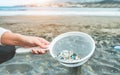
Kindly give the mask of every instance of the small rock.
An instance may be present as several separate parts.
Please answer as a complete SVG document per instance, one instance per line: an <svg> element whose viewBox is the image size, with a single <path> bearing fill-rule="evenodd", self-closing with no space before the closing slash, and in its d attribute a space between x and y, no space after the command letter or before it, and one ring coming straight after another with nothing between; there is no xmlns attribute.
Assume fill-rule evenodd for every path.
<svg viewBox="0 0 120 75"><path fill-rule="evenodd" d="M81 59L77 54L71 51L67 50L64 50L57 55L60 60L65 60L71 62L72 61Z"/></svg>

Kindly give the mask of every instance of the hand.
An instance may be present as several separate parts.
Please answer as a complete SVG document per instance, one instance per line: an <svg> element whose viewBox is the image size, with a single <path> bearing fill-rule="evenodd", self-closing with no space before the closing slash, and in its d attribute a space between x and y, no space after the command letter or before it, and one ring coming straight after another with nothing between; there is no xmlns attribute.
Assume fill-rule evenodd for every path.
<svg viewBox="0 0 120 75"><path fill-rule="evenodd" d="M42 54L48 52L46 50L42 50L47 48L48 48L48 47L50 43L46 40L42 38L30 36L25 36L23 35L10 32L6 32L2 35L1 39L1 43L4 45L12 45L16 46L29 47L39 47L43 49L34 49L33 48L32 53L38 54Z"/></svg>
<svg viewBox="0 0 120 75"><path fill-rule="evenodd" d="M32 51L32 53L37 54L43 54L47 52L49 50L45 50L48 48L49 44L49 42L42 38L29 36L24 36L23 35L22 40L24 43L23 47L37 47L37 48L33 48ZM40 48L38 48L38 47L39 47Z"/></svg>

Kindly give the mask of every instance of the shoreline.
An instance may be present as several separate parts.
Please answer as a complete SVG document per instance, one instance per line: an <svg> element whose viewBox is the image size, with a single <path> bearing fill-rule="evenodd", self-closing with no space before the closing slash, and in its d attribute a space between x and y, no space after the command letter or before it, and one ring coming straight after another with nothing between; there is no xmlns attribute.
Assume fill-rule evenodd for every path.
<svg viewBox="0 0 120 75"><path fill-rule="evenodd" d="M2 9L1 7L0 11L1 9L0 14L0 16L32 16L30 15L37 16L43 16L41 15L46 16L46 15L49 16L55 16L53 15L58 16L67 16L65 15L69 16L73 15L74 16L114 16L112 17L116 16L120 16L120 13L119 8L50 8L44 7L46 8L41 8L37 7L39 8L36 7L36 9L31 7L32 8L22 8L22 11L21 8L18 8L16 11L16 7L14 10L14 8L10 8Z"/></svg>

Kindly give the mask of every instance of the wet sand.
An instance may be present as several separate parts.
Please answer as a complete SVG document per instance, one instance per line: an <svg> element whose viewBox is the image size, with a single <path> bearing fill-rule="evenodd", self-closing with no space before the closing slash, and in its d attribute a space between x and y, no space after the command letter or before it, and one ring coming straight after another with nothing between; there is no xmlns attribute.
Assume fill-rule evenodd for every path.
<svg viewBox="0 0 120 75"><path fill-rule="evenodd" d="M93 37L96 43L96 49L94 54L88 62L81 66L76 68L71 68L65 67L63 66L52 58L49 53L48 53L44 55L37 55L27 54L19 55L15 55L15 57L9 61L4 63L0 65L0 75L17 75L15 74L22 75L64 75L62 74L69 75L67 74L72 75L119 75L120 73L120 51L113 48L116 45L120 45L120 17L97 17L93 16L89 17L85 16L11 16L8 17L0 17L0 26L11 30L12 31L16 33L20 33L20 34L36 36L42 37L50 41L55 37L60 34L65 32L74 31L79 31L87 33Z"/></svg>

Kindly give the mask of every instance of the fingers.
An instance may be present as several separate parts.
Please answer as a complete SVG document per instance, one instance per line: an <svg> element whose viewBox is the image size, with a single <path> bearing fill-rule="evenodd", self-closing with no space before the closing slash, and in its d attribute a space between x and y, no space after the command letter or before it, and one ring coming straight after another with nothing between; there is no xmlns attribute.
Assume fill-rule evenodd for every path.
<svg viewBox="0 0 120 75"><path fill-rule="evenodd" d="M40 42L46 44L44 45L49 45L51 43L46 40L42 38L38 38Z"/></svg>
<svg viewBox="0 0 120 75"><path fill-rule="evenodd" d="M43 48L48 48L49 45L47 45L43 43L41 43L40 47Z"/></svg>
<svg viewBox="0 0 120 75"><path fill-rule="evenodd" d="M42 38L38 38L39 41L37 41L35 42L37 46L40 46L42 48L48 48L48 47L50 43L46 40Z"/></svg>
<svg viewBox="0 0 120 75"><path fill-rule="evenodd" d="M36 49L32 49L32 53L35 54L43 54L47 53L47 50L39 49L40 50Z"/></svg>
<svg viewBox="0 0 120 75"><path fill-rule="evenodd" d="M32 53L34 53L34 54L43 54L47 52L47 50L45 50L46 48L48 48L49 45L50 43L46 40L42 38L39 38L39 37L31 37L26 39L27 40L29 39L28 44L27 45L25 45L25 47L37 47L37 46L40 47L40 48L34 48L34 49L32 49ZM30 45L29 45L30 44ZM41 48L42 48L42 49ZM43 50L44 49L44 50Z"/></svg>
<svg viewBox="0 0 120 75"><path fill-rule="evenodd" d="M35 41L36 46L40 46L39 47L44 49L49 47L48 46L48 45L45 44L41 42L37 41L36 43Z"/></svg>

